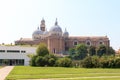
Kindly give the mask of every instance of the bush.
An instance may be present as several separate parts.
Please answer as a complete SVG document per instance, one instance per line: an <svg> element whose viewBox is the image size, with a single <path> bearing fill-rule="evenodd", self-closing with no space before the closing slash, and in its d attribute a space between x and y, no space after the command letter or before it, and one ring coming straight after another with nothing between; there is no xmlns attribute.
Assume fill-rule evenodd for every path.
<svg viewBox="0 0 120 80"><path fill-rule="evenodd" d="M93 57L90 56L88 57L87 57L81 61L81 66L85 68L95 68L99 67L99 58L96 56L91 56Z"/></svg>
<svg viewBox="0 0 120 80"><path fill-rule="evenodd" d="M115 68L120 68L120 58L116 58L115 61Z"/></svg>
<svg viewBox="0 0 120 80"><path fill-rule="evenodd" d="M55 60L54 58L51 58L48 60L49 66L54 66L56 61Z"/></svg>
<svg viewBox="0 0 120 80"><path fill-rule="evenodd" d="M72 60L68 58L61 58L56 61L56 66L63 67L71 67L72 65Z"/></svg>
<svg viewBox="0 0 120 80"><path fill-rule="evenodd" d="M33 55L35 56L32 56L32 57L29 64L31 65L29 66L36 66L36 65L35 61L37 56Z"/></svg>
<svg viewBox="0 0 120 80"><path fill-rule="evenodd" d="M38 66L44 66L45 65L45 61L43 57L41 56L37 56L35 62L37 67Z"/></svg>

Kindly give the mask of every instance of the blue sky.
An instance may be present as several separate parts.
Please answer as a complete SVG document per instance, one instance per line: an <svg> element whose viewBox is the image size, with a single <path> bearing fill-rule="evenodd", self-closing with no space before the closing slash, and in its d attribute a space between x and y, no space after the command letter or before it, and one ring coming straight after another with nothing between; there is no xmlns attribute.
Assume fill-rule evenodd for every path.
<svg viewBox="0 0 120 80"><path fill-rule="evenodd" d="M39 25L42 18L44 17L44 18L46 22L46 26L48 30L53 26L56 18L58 19L58 23L61 27L64 32L65 27L66 28L70 35L81 36L106 36L106 35L110 38L110 42L111 46L115 49L118 49L120 46L120 4L120 0L0 0L0 44L3 43L14 43L14 41L20 39L21 37L26 38L31 38L32 36L33 31L37 29L38 25Z"/></svg>

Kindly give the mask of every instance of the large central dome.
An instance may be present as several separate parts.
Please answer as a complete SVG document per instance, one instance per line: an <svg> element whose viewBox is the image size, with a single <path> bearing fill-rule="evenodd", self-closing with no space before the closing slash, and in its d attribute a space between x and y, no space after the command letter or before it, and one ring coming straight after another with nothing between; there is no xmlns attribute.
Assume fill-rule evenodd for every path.
<svg viewBox="0 0 120 80"><path fill-rule="evenodd" d="M58 25L54 25L56 26L51 27L50 32L62 32L62 30L60 26Z"/></svg>
<svg viewBox="0 0 120 80"><path fill-rule="evenodd" d="M57 18L55 24L53 27L52 26L49 32L51 33L49 34L60 34L61 35L62 34L62 30L60 26L58 25Z"/></svg>

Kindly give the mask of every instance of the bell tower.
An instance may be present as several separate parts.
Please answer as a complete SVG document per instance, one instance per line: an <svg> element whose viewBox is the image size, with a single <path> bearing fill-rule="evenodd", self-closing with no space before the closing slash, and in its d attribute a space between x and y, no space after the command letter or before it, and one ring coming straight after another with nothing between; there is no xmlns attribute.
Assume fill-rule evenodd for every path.
<svg viewBox="0 0 120 80"><path fill-rule="evenodd" d="M40 27L41 31L45 31L45 22L44 17L41 21Z"/></svg>

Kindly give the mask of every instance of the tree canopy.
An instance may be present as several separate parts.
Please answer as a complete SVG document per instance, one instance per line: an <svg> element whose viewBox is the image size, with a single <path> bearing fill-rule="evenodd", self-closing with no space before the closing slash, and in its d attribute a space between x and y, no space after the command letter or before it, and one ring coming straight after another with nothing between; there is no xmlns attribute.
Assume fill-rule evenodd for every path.
<svg viewBox="0 0 120 80"><path fill-rule="evenodd" d="M48 54L49 54L49 52L46 45L42 43L40 43L36 51L37 55L40 56L44 56Z"/></svg>

